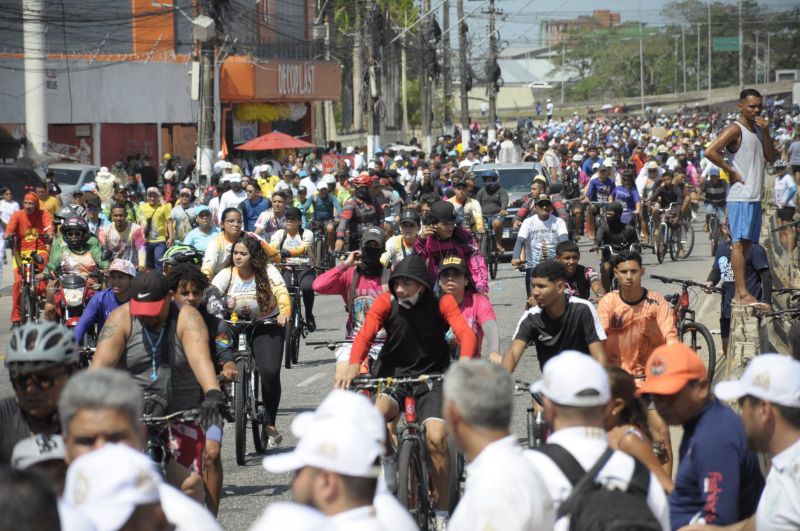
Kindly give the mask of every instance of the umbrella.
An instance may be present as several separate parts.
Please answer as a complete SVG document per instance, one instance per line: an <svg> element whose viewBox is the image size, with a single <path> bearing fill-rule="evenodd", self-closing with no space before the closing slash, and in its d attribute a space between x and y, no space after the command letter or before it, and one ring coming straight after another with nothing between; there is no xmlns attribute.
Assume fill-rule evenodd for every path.
<svg viewBox="0 0 800 531"><path fill-rule="evenodd" d="M293 149L314 148L314 144L309 143L286 134L278 132L272 132L256 138L236 147L236 149L250 151L262 151L288 149Z"/></svg>

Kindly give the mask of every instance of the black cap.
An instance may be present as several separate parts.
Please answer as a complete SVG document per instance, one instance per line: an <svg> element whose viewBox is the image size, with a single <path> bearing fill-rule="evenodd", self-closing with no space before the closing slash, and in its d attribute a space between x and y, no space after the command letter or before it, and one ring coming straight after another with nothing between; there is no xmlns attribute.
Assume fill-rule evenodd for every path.
<svg viewBox="0 0 800 531"><path fill-rule="evenodd" d="M302 219L302 215L301 210L295 207L287 207L285 210L285 217L287 218Z"/></svg>
<svg viewBox="0 0 800 531"><path fill-rule="evenodd" d="M442 260L439 266L439 272L440 276L447 269L453 269L457 270L463 274L467 276L468 269L466 263L462 257L456 256L448 256Z"/></svg>
<svg viewBox="0 0 800 531"><path fill-rule="evenodd" d="M551 198L549 195L545 194L539 194L541 195L537 196L536 203L537 205L543 203L552 203Z"/></svg>
<svg viewBox="0 0 800 531"><path fill-rule="evenodd" d="M299 186L298 189L298 194L301 193L307 193L307 188L304 186Z"/></svg>
<svg viewBox="0 0 800 531"><path fill-rule="evenodd" d="M86 202L86 206L89 207L100 208L102 203L99 197L93 195L87 199Z"/></svg>
<svg viewBox="0 0 800 531"><path fill-rule="evenodd" d="M131 289L130 314L134 316L148 316L152 317L160 314L165 302L165 299L170 290L169 282L163 274L156 270L151 270L139 274L132 280Z"/></svg>
<svg viewBox="0 0 800 531"><path fill-rule="evenodd" d="M382 248L385 244L385 234L383 230L377 227L371 226L364 230L361 237L361 247L363 248L367 242L375 242Z"/></svg>
<svg viewBox="0 0 800 531"><path fill-rule="evenodd" d="M432 205L430 213L433 219L439 222L454 222L456 218L455 210L453 204L447 201L437 201Z"/></svg>
<svg viewBox="0 0 800 531"><path fill-rule="evenodd" d="M420 223L420 218L419 214L416 210L412 209L404 209L401 214L399 223L401 224L405 221L411 221L419 225Z"/></svg>

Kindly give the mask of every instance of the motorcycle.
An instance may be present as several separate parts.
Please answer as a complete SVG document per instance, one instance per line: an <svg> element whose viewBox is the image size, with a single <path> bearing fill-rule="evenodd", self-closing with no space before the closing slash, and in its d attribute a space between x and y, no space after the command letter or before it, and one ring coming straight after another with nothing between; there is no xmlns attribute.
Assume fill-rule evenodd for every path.
<svg viewBox="0 0 800 531"><path fill-rule="evenodd" d="M76 274L66 274L61 276L59 280L60 289L56 297L56 306L59 313L61 322L69 328L73 328L77 325L79 320L89 301L96 291L102 288L101 282L103 278L103 273L89 273L86 277ZM89 279L96 279L98 282L89 282Z"/></svg>

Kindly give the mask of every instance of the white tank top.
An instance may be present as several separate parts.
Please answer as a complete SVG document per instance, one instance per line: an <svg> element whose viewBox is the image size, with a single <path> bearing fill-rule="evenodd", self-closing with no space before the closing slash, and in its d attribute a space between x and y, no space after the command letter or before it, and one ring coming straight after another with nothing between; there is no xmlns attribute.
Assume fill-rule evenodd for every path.
<svg viewBox="0 0 800 531"><path fill-rule="evenodd" d="M738 182L730 187L727 198L727 202L757 202L761 200L764 181L765 158L763 152L763 144L760 135L751 131L737 120L735 124L741 129L741 141L739 149L734 153L729 153L728 159L730 164L744 178L744 183Z"/></svg>

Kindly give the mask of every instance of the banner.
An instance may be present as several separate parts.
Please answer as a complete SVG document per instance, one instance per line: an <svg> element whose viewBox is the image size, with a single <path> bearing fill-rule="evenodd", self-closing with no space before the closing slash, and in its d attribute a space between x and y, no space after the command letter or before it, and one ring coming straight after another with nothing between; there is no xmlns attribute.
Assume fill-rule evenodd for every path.
<svg viewBox="0 0 800 531"><path fill-rule="evenodd" d="M712 47L713 51L718 52L739 52L739 41L738 37L714 37L712 40Z"/></svg>
<svg viewBox="0 0 800 531"><path fill-rule="evenodd" d="M234 117L233 122L233 144L236 145L242 144L251 140L258 136L258 121L240 121Z"/></svg>

